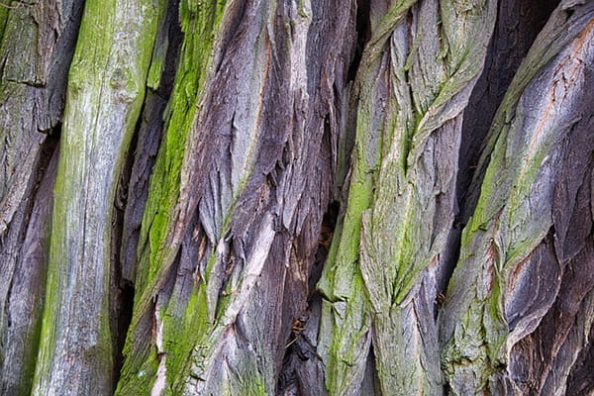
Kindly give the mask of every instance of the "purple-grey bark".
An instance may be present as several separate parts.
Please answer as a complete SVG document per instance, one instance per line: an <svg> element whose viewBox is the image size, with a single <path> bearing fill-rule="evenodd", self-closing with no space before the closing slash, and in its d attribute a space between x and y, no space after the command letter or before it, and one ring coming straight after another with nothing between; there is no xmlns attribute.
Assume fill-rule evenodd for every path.
<svg viewBox="0 0 594 396"><path fill-rule="evenodd" d="M16 0L0 3L0 394L13 395L448 395L586 395L594 391L594 150L594 2L586 0L106 0Z"/></svg>

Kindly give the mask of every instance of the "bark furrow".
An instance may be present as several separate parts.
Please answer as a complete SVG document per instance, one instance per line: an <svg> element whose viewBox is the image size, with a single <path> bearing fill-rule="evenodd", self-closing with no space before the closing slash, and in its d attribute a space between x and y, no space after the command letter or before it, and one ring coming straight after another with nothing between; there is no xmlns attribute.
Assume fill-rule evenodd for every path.
<svg viewBox="0 0 594 396"><path fill-rule="evenodd" d="M479 395L587 395L594 390L594 325L594 103L594 1L579 0L0 0L0 395Z"/></svg>
<svg viewBox="0 0 594 396"><path fill-rule="evenodd" d="M494 145L490 154L476 209L463 232L460 258L448 288L446 304L440 314L443 362L450 387L455 394L564 394L567 390L567 379L578 353L585 347L591 326L591 283L588 276L592 262L591 164L594 147L591 135L593 109L589 95L592 89L593 39L594 28L592 4L572 6L562 2L537 40L511 86L490 132ZM570 43L548 63L541 63L541 69L527 68L526 62L547 60L538 50L551 51L559 40ZM559 28L566 22L577 30ZM576 278L576 273L583 273L581 281Z"/></svg>
<svg viewBox="0 0 594 396"><path fill-rule="evenodd" d="M164 9L164 1L86 2L75 53L68 75L68 90L61 134L60 157L55 189L45 305L33 389L35 395L81 394L106 394L112 391L113 345L110 312L111 238L116 190L123 163L142 104L157 28Z"/></svg>

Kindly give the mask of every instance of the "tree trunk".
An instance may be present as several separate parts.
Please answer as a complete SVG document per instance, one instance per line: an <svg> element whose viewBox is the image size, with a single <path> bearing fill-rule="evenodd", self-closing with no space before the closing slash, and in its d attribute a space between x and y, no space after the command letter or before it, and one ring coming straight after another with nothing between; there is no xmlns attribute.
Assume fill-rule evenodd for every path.
<svg viewBox="0 0 594 396"><path fill-rule="evenodd" d="M0 395L73 395L584 395L594 393L594 321L594 103L594 3L586 0L122 0L13 0L0 7Z"/></svg>

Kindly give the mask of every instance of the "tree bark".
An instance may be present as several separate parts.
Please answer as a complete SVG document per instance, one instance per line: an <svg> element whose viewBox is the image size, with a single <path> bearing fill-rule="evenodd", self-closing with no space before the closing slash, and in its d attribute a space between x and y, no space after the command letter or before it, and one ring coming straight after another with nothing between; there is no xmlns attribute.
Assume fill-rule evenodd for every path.
<svg viewBox="0 0 594 396"><path fill-rule="evenodd" d="M55 159L50 160L56 150L58 132L63 112L68 70L73 52L82 9L82 1L59 1L12 3L11 8L0 6L0 60L2 74L0 84L0 337L0 393L15 394L29 393L35 371L46 277L51 220L52 191L55 177Z"/></svg>
<svg viewBox="0 0 594 396"><path fill-rule="evenodd" d="M88 0L26 0L0 5L0 393L8 395L492 395L585 395L593 392L594 238L594 104L594 3L583 0L288 0Z"/></svg>

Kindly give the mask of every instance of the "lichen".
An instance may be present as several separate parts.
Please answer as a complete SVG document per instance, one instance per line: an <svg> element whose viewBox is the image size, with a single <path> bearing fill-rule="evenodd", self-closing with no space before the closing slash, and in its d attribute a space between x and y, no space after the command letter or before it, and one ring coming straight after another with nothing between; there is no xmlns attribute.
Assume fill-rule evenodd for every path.
<svg viewBox="0 0 594 396"><path fill-rule="evenodd" d="M326 385L330 395L356 391L366 359L368 345L361 341L371 336L365 332L372 323L380 386L384 392L414 393L420 389L430 393L440 387L439 358L430 348L436 348L437 334L426 334L424 344L408 345L406 324L389 318L407 317L424 331L436 327L424 324L427 319L405 314L411 293L419 289L425 271L443 252L453 218L437 218L438 200L445 202L453 197L454 170L457 164L433 164L436 148L432 146L425 159L425 148L440 131L443 125L460 114L466 105L473 84L481 70L495 18L495 5L489 5L476 15L451 18L447 5L441 5L441 14L453 21L444 33L427 21L419 24L410 49L403 42L407 29L399 29L401 18L415 2L398 2L377 22L372 22L372 37L363 55L363 61L357 77L359 102L352 174L342 232L336 237L319 286L332 310L326 307L319 343L327 374ZM407 351L423 360L403 366ZM444 49L431 40L443 33L448 46ZM391 54L390 63L382 60L386 53ZM437 197L446 193L449 198Z"/></svg>

